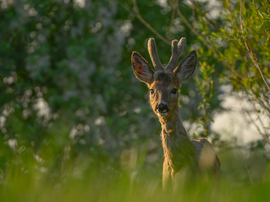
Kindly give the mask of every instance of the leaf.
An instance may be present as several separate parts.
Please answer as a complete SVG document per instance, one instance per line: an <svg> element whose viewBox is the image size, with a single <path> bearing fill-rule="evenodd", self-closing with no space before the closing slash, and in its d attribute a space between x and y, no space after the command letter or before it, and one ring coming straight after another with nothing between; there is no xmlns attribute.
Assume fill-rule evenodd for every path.
<svg viewBox="0 0 270 202"><path fill-rule="evenodd" d="M192 132L196 135L194 136L198 136L200 135L196 132Z"/></svg>

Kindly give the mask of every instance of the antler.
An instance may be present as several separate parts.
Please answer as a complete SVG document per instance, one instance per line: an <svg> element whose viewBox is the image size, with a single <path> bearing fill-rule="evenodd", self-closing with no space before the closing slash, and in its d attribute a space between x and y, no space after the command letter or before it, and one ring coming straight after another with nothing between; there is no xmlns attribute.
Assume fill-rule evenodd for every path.
<svg viewBox="0 0 270 202"><path fill-rule="evenodd" d="M154 67L156 71L158 70L162 70L163 72L164 68L162 65L158 56L155 42L154 38L150 38L148 41L148 51Z"/></svg>
<svg viewBox="0 0 270 202"><path fill-rule="evenodd" d="M184 46L186 41L186 38L182 37L179 41L179 43L177 40L173 40L172 43L172 55L168 64L165 68L166 70L173 71L177 64L177 62L179 58L183 51Z"/></svg>

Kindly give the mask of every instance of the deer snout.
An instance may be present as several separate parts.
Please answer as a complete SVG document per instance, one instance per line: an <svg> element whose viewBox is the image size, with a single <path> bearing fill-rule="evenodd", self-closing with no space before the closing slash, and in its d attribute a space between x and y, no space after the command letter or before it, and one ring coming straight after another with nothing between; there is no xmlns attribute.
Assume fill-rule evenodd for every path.
<svg viewBox="0 0 270 202"><path fill-rule="evenodd" d="M158 115L162 116L166 116L168 114L169 110L168 105L163 103L161 103L157 105L155 111L156 111Z"/></svg>

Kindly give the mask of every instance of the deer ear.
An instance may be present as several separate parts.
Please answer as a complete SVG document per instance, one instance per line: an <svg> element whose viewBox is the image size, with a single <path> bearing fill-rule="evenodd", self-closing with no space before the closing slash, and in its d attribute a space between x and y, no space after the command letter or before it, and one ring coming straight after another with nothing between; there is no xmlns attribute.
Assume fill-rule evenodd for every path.
<svg viewBox="0 0 270 202"><path fill-rule="evenodd" d="M138 53L134 51L132 54L131 59L132 63L132 67L135 75L139 80L148 84L152 83L154 72L149 65L145 59Z"/></svg>
<svg viewBox="0 0 270 202"><path fill-rule="evenodd" d="M195 51L193 51L188 54L188 55L180 64L177 68L173 71L180 82L181 83L186 80L190 78L193 74L195 70L197 61L197 55Z"/></svg>

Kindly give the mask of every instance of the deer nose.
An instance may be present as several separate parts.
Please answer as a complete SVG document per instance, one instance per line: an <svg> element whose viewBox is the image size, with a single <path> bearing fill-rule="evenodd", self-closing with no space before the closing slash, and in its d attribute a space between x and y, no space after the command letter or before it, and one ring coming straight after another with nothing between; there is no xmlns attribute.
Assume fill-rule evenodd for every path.
<svg viewBox="0 0 270 202"><path fill-rule="evenodd" d="M168 112L169 110L168 106L166 105L168 104L161 103L156 106L156 111L159 112Z"/></svg>

